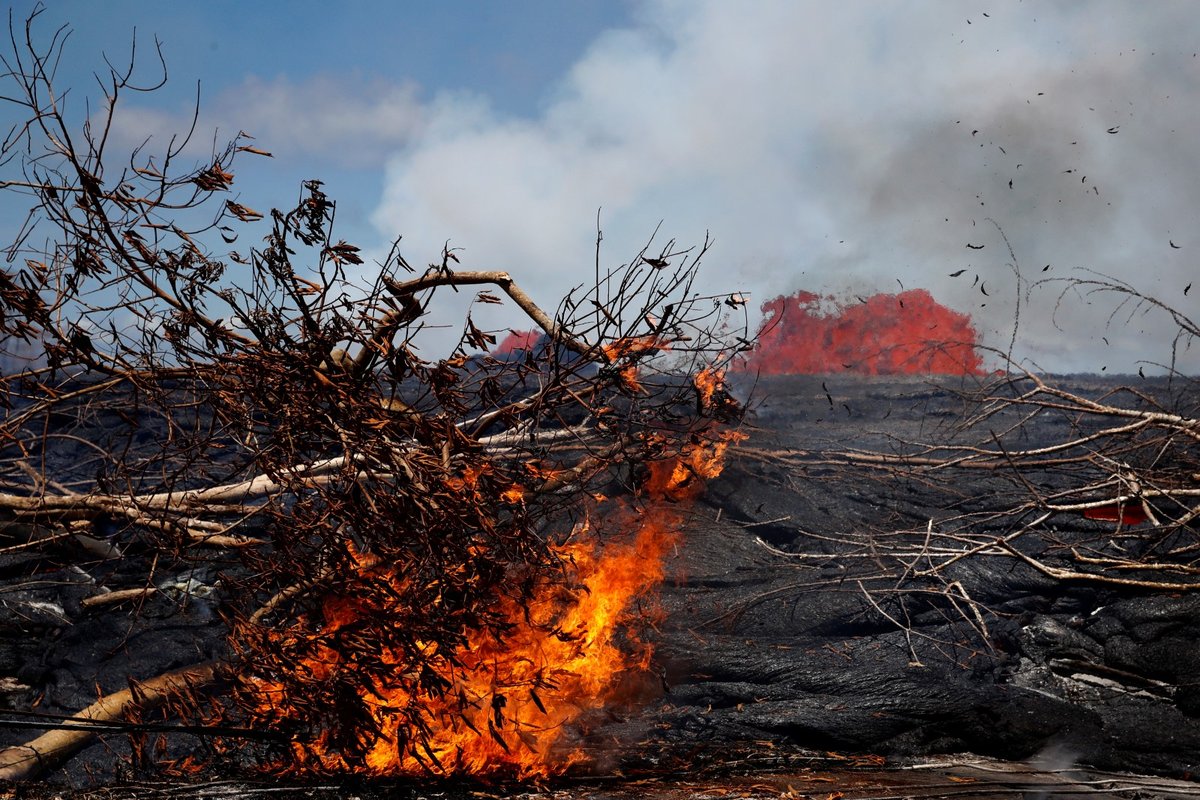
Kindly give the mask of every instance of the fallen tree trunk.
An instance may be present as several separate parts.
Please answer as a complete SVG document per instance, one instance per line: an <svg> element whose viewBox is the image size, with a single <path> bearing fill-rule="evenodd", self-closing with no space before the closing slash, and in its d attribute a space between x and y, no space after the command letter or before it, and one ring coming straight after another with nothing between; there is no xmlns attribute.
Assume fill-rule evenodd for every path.
<svg viewBox="0 0 1200 800"><path fill-rule="evenodd" d="M96 733L91 724L122 721L135 704L140 711L160 706L172 691L191 690L213 683L220 678L221 672L217 662L209 661L177 669L138 683L131 682L131 687L105 696L76 714L62 721L62 726L53 728L46 733L25 744L0 750L0 781L20 781L33 779L67 759L91 742Z"/></svg>

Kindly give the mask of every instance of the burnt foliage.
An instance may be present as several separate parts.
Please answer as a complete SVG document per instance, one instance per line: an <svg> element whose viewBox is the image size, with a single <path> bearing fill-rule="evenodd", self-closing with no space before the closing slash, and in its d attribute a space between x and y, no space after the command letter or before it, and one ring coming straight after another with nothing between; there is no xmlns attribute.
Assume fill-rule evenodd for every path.
<svg viewBox="0 0 1200 800"><path fill-rule="evenodd" d="M194 131L121 154L111 151L122 96L142 89L131 63L104 76L104 100L94 108L68 104L52 81L68 32L39 35L36 16L12 31L4 94L25 120L7 134L0 150L8 205L28 209L0 272L4 420L0 425L0 536L5 546L36 555L53 543L89 543L114 559L144 558L160 571L170 564L206 564L220 570L230 661L219 673L235 685L214 713L301 736L328 730L330 747L354 754L366 735L363 687L402 684L415 696L446 690L445 670L470 630L503 638L511 622L497 613L498 603L570 574L551 543L569 532L582 503L600 491L637 488L640 464L670 456L740 413L723 389L695 380L728 362L736 343L728 314L742 315L742 303L698 294L692 286L704 247L680 251L673 242L596 275L597 283L544 312L507 273L468 270L448 247L428 269L414 270L395 248L377 261L335 235L336 203L317 180L307 180L291 210L255 209L234 190L242 160L269 157L246 133L200 157ZM423 357L432 298L440 292L475 292L475 304L509 304L542 338L533 347L501 357L489 354L496 337L467 315L458 344L443 358ZM415 737L420 736L420 709L395 709ZM153 591L153 575L110 588ZM358 608L353 624L334 623L338 606ZM270 707L260 702L267 684L280 694Z"/></svg>

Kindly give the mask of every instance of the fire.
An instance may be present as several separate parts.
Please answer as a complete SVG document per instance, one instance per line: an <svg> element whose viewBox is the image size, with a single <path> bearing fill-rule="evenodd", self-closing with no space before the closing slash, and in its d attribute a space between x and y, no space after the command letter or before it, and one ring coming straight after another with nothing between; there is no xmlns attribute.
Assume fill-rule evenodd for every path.
<svg viewBox="0 0 1200 800"><path fill-rule="evenodd" d="M498 597L495 614L505 621L504 634L467 631L466 643L452 653L439 653L431 644L424 660L438 671L430 679L398 681L372 674L359 696L370 717L358 725L359 748L341 747L328 732L292 744L290 771L302 773L352 772L374 777L466 774L536 779L558 774L587 759L578 739L591 713L624 700L632 679L647 669L653 649L636 635L640 599L647 598L664 577L664 557L678 539L683 517L679 506L662 501L694 498L706 480L720 474L727 449L742 434L710 428L697 434L678 457L652 463L643 491L646 502L635 511L631 506L592 513L555 549L564 574L541 577L524 603L515 595ZM352 635L356 619L381 610L350 591L330 594L323 602L321 631L332 643L341 630ZM294 668L320 680L339 670L355 670L357 656L322 646ZM288 705L304 700L284 697L283 685L259 676L253 688L262 705L261 718L277 722L288 717ZM405 578L368 555L351 553L359 570L372 580L390 582L402 598ZM415 668L398 654L375 651L377 659L400 670ZM469 497L479 475L467 470L458 487ZM518 503L526 490L514 486L510 498Z"/></svg>
<svg viewBox="0 0 1200 800"><path fill-rule="evenodd" d="M636 360L642 356L672 349L670 343L655 334L622 338L599 346L607 361L612 364L624 359ZM541 330L510 330L508 334L492 351L492 355L498 356L535 348L545 335Z"/></svg>
<svg viewBox="0 0 1200 800"><path fill-rule="evenodd" d="M699 392L702 406L707 408L712 405L715 394L724 387L724 377L720 370L707 368L698 372L693 379L693 383Z"/></svg>
<svg viewBox="0 0 1200 800"><path fill-rule="evenodd" d="M324 737L310 743L295 743L293 755L301 771L351 771L372 776L470 774L480 776L504 774L523 779L548 777L586 759L570 740L571 724L590 711L612 704L625 674L646 667L651 649L641 642L622 649L618 635L631 618L630 604L662 581L664 554L677 535L663 514L649 514L640 519L631 540L602 547L595 545L589 525L575 531L575 541L560 546L557 551L574 576L572 591L546 583L526 607L507 597L498 611L515 625L502 640L482 634L442 663L452 665L443 676L450 686L420 698L387 687L384 680L374 682L368 697L377 731L361 760L353 762ZM325 603L328 630L351 624L359 610L350 598L334 597ZM393 710L412 707L414 701L421 707L423 742L401 727L405 718ZM327 652L324 661L306 666L316 671L343 665L340 654Z"/></svg>
<svg viewBox="0 0 1200 800"><path fill-rule="evenodd" d="M608 362L614 363L623 358L634 358L653 353L670 349L670 344L654 334L636 337L626 337L600 346Z"/></svg>
<svg viewBox="0 0 1200 800"><path fill-rule="evenodd" d="M636 365L630 364L618 369L618 376L620 384L629 392L636 393L643 391L639 377L639 371Z"/></svg>
<svg viewBox="0 0 1200 800"><path fill-rule="evenodd" d="M695 499L703 491L705 482L720 475L723 470L725 456L729 447L746 438L746 433L730 430L709 431L707 437L685 451L680 457L650 463L646 490L654 496L678 501Z"/></svg>
<svg viewBox="0 0 1200 800"><path fill-rule="evenodd" d="M833 298L802 291L773 299L762 306L765 319L756 349L744 363L745 368L767 374L822 374L848 372L873 375L918 374L981 374L982 361L976 349L977 336L968 316L942 306L925 290L917 289L894 294L876 294L849 305L835 303L835 313L823 313L821 306L833 302Z"/></svg>
<svg viewBox="0 0 1200 800"><path fill-rule="evenodd" d="M514 484L503 492L501 496L506 502L515 505L521 503L524 499L526 495L526 489L518 484Z"/></svg>

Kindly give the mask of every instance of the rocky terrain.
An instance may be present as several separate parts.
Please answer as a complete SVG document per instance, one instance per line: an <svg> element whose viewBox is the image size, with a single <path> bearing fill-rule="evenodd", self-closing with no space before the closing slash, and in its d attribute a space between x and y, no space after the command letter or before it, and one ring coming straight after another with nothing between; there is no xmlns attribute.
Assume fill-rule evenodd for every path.
<svg viewBox="0 0 1200 800"><path fill-rule="evenodd" d="M661 715L674 736L697 741L764 738L822 750L908 756L965 751L1008 759L1030 759L1047 752L1070 763L1183 777L1196 773L1200 748L1200 595L1053 579L1006 553L960 559L937 583L881 571L884 549L896 550L901 540L918 548L928 533L965 514L978 515L970 525L988 535L1018 529L1023 521L1005 513L1023 480L1002 472L941 470L930 480L827 463L822 452L858 448L887 452L909 442L953 438L967 409L957 390L915 380L780 378L758 387L764 398L747 449L711 487L676 565L679 580L665 588L668 624L660 650L671 686ZM1117 532L1115 523L1065 514L1052 517L1021 546L1044 551L1046 540L1091 542ZM1054 424L1040 420L1023 431L1030 447L1046 446L1064 433ZM1063 379L1073 390L1097 397L1119 383L1116 379ZM1122 532L1146 540L1156 535L1144 524ZM789 462L771 456L800 453Z"/></svg>
<svg viewBox="0 0 1200 800"><path fill-rule="evenodd" d="M972 407L955 380L790 377L765 380L748 391L755 399L746 442L694 509L661 593L664 614L655 626L658 671L627 708L616 709L581 734L599 772L656 773L740 763L750 771L855 758L860 768L961 752L1049 768L1130 772L1186 781L1197 772L1200 748L1200 594L1050 577L1011 552L982 551L922 574L933 530L961 538L1009 536L1028 520L1010 513L1015 497L1031 484L1054 485L1054 474L1020 476L1008 470L905 472L847 463L831 453L912 451L913 444L976 435L960 426ZM58 565L37 562L13 547L0 554L0 703L5 710L71 713L128 681L220 655L222 587L217 566L176 563L149 570L134 546L120 559L100 558L105 540L100 530L90 541L63 543ZM1084 542L1128 551L1155 536L1149 525L1116 526L1114 522L1059 513L1020 538L1020 552L1041 554ZM93 746L56 779L112 781L127 750L119 734ZM159 591L120 607L86 605L85 599L149 571ZM1031 448L1053 443L1071 430L1068 422L1040 418L1018 431ZM1063 378L1061 384L1087 396L1103 396L1117 379ZM0 735L9 744L32 736L19 713L5 713ZM1161 398L1187 389L1160 380L1147 388ZM896 574L897 553L913 553L907 574ZM1008 430L1012 421L997 417L992 427Z"/></svg>

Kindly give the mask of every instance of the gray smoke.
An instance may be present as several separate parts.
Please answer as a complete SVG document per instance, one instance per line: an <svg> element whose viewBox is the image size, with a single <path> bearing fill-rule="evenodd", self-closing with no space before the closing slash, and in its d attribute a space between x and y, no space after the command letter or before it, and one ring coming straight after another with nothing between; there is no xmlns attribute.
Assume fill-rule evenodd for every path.
<svg viewBox="0 0 1200 800"><path fill-rule="evenodd" d="M1087 275L1082 268L1121 279L1194 315L1200 288L1183 297L1200 245L1192 220L1197 209L1200 97L1190 4L1044 3L1030 5L935 2L866 4L682 2L663 0L640 5L637 26L603 35L580 60L536 119L507 118L474 94L445 95L423 110L425 125L410 145L389 160L384 198L374 217L380 231L405 231L413 252L435 252L446 239L463 246L463 263L524 275L544 303L591 276L596 210L602 207L606 263L626 261L661 218L667 237L698 242L710 230L718 241L708 269L710 287L749 289L759 301L800 288L854 295L924 286L941 302L972 315L987 344L1008 348L1019 294L1012 259L994 221L1008 237L1026 290L1037 280ZM1021 314L1015 355L1050 370L1136 372L1141 360L1167 361L1174 328L1163 314L1111 314L1119 298L1069 292L1058 302L1062 284L1034 285ZM1200 353L1190 352L1183 366L1195 371Z"/></svg>

